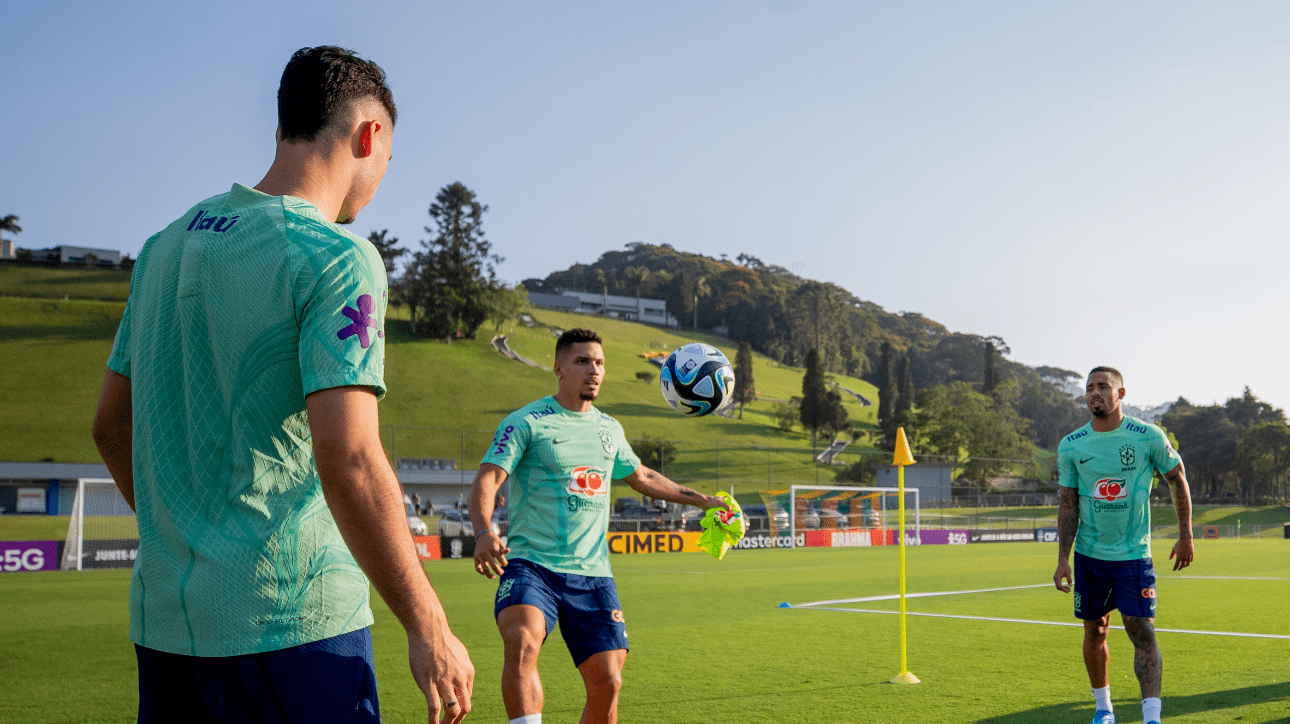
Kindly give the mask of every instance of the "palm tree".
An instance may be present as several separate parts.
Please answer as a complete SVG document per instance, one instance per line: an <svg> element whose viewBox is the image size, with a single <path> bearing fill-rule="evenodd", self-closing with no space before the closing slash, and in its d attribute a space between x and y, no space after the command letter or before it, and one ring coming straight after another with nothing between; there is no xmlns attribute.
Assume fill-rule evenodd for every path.
<svg viewBox="0 0 1290 724"><path fill-rule="evenodd" d="M642 287L651 279L651 272L647 267L641 266L627 267L624 272L627 279L635 283L636 289L636 297L637 321L641 321L641 297Z"/></svg>
<svg viewBox="0 0 1290 724"><path fill-rule="evenodd" d="M608 276L604 269L595 269L597 279L602 285L602 300L601 315L607 315L607 296Z"/></svg>
<svg viewBox="0 0 1290 724"><path fill-rule="evenodd" d="M700 297L705 297L711 295L711 289L707 282L707 276L698 276L693 279L690 286L693 298L693 329L697 332L697 321L698 301Z"/></svg>
<svg viewBox="0 0 1290 724"><path fill-rule="evenodd" d="M11 214L3 217L0 221L0 240L3 240L3 232L8 231L15 235L22 232L22 227L17 224L19 217Z"/></svg>

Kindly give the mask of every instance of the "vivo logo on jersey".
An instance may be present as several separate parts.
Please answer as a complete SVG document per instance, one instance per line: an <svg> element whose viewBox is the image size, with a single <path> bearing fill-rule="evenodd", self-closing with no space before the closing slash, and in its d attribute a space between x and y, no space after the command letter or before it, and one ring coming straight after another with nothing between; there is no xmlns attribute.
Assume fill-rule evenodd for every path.
<svg viewBox="0 0 1290 724"><path fill-rule="evenodd" d="M511 435L514 431L514 426L506 426L504 430L500 430L495 436L494 441L495 449L494 454L505 454L507 447L506 443L510 441Z"/></svg>
<svg viewBox="0 0 1290 724"><path fill-rule="evenodd" d="M229 231L235 223L239 220L240 216L235 216L231 219L220 216L217 221L216 216L208 216L204 210L199 210L198 214L193 218L187 228L188 231L197 230L199 231L210 230L221 233Z"/></svg>
<svg viewBox="0 0 1290 724"><path fill-rule="evenodd" d="M605 481L605 473L589 466L580 466L572 469L568 491L576 493L580 493L589 497L608 494L608 486Z"/></svg>

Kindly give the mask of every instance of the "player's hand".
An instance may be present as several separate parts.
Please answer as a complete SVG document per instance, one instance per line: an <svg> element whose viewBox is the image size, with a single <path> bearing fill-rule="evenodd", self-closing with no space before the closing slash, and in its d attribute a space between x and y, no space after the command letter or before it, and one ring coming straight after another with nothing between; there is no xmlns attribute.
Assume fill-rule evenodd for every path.
<svg viewBox="0 0 1290 724"><path fill-rule="evenodd" d="M456 724L462 721L471 708L475 670L465 647L455 635L448 631L436 646L421 638L409 637L409 661L413 676L426 698L429 715L428 723Z"/></svg>
<svg viewBox="0 0 1290 724"><path fill-rule="evenodd" d="M1070 593L1073 582L1073 571L1068 561L1061 561L1060 560L1053 577L1056 589L1064 593Z"/></svg>
<svg viewBox="0 0 1290 724"><path fill-rule="evenodd" d="M1187 567L1193 562L1194 556L1194 544L1192 538L1180 539L1174 544L1169 557L1174 560L1173 570L1177 571Z"/></svg>
<svg viewBox="0 0 1290 724"><path fill-rule="evenodd" d="M706 500L705 499L704 509L721 508L725 510L730 510L732 509L727 502L716 496L705 496Z"/></svg>
<svg viewBox="0 0 1290 724"><path fill-rule="evenodd" d="M476 571L490 579L502 573L508 562L506 556L511 550L505 546L500 536L491 529L480 534L476 541L474 559Z"/></svg>

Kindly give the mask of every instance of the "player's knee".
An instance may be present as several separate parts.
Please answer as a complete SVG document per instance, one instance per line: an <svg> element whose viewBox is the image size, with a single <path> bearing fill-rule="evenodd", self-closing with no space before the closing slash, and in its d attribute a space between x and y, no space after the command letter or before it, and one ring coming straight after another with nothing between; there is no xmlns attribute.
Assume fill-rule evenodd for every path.
<svg viewBox="0 0 1290 724"><path fill-rule="evenodd" d="M527 628L517 626L502 632L504 641L504 647L507 660L512 662L522 669L535 667L542 643L541 638Z"/></svg>
<svg viewBox="0 0 1290 724"><path fill-rule="evenodd" d="M1155 647L1154 623L1152 619L1147 618L1124 616L1124 623L1126 632L1136 648L1149 649Z"/></svg>
<svg viewBox="0 0 1290 724"><path fill-rule="evenodd" d="M602 699L611 698L616 698L621 690L623 682L621 672L613 669L596 672L596 676L588 679L587 684L589 697Z"/></svg>

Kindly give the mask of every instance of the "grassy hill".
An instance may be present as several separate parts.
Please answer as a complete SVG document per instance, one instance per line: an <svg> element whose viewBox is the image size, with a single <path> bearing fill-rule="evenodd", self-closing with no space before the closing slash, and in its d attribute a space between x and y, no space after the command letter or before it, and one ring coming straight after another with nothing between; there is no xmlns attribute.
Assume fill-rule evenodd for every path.
<svg viewBox="0 0 1290 724"><path fill-rule="evenodd" d="M665 467L671 477L711 489L734 486L740 491L816 480L816 467L810 463L810 436L799 429L785 434L776 427L773 412L778 403L800 392L802 372L755 354L755 380L762 399L747 406L743 419L687 418L669 410L658 391L657 368L640 356L650 350L670 350L688 341L704 341L719 347L733 359L736 345L724 338L662 329L620 320L535 310L538 326L509 325L504 331L513 349L543 365L550 365L556 338L549 328L593 327L606 339L607 375L598 406L621 421L630 439L646 435L675 441L676 458ZM0 297L0 356L9 361L7 381L0 391L0 460L98 461L89 430L113 337L125 303L83 299L111 288L113 272L70 271L25 267L0 267L0 292L22 289L39 298ZM393 457L451 457L473 469L502 416L555 390L553 374L504 357L490 345L491 330L481 330L478 339L446 342L413 338L397 309L387 321L386 380L389 392L380 407L386 451ZM851 419L873 424L877 410L843 395ZM838 376L837 383L875 400L877 395L869 382ZM641 370L656 373L649 384L634 377ZM88 292L68 280L88 277ZM819 470L820 481L831 481L832 469Z"/></svg>
<svg viewBox="0 0 1290 724"><path fill-rule="evenodd" d="M0 263L0 296L12 296L63 299L83 299L113 301L126 301L129 292L130 272L113 269L73 269Z"/></svg>

